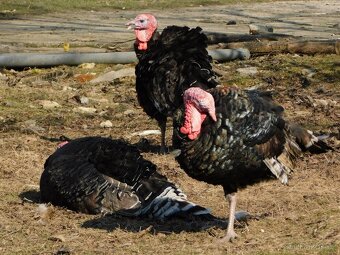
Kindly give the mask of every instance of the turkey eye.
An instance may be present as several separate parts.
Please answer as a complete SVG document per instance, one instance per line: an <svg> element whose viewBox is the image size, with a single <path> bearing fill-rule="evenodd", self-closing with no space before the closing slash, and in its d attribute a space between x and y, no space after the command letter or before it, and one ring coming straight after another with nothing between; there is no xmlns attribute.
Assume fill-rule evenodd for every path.
<svg viewBox="0 0 340 255"><path fill-rule="evenodd" d="M144 20L140 20L141 23L144 23L146 21Z"/></svg>

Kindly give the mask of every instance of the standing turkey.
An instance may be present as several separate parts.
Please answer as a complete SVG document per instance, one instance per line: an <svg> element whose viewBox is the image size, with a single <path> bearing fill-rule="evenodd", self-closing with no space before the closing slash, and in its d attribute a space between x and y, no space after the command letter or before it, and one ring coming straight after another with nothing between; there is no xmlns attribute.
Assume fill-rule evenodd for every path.
<svg viewBox="0 0 340 255"><path fill-rule="evenodd" d="M234 217L236 205L236 194L237 190L260 181L276 177L284 184L288 184L288 176L294 166L294 161L300 154L302 150L313 150L317 152L324 152L331 148L321 140L326 137L316 137L309 131L297 125L287 123L282 117L283 107L274 104L269 93L255 90L243 91L235 87L219 87L205 91L199 88L191 88L185 91L183 98L184 104L176 113L174 117L174 130L173 143L175 148L180 150L180 154L176 158L180 165L188 175L195 179L216 185L222 185L230 206L229 221L226 235L222 240L232 241L237 235L234 230Z"/></svg>
<svg viewBox="0 0 340 255"><path fill-rule="evenodd" d="M156 171L156 165L142 157L136 147L128 144L124 141L98 137L85 137L73 140L65 144L58 149L46 160L40 182L41 199L45 202L50 202L55 205L64 206L75 211L92 214L105 213L117 213L129 216L146 216L161 219L172 216L201 216L212 217L208 210L187 200L186 195L172 183Z"/></svg>
<svg viewBox="0 0 340 255"><path fill-rule="evenodd" d="M151 117L156 119L161 130L161 149L164 153L165 147L165 136L167 117L172 117L176 109L181 105L183 92L190 87L199 87L205 90L216 86L215 75L211 65L212 59L208 54L207 49L207 37L202 33L202 29L198 27L191 29L189 27L169 26L164 29L161 34L157 32L157 22L155 17L150 14L140 14L133 20L126 24L130 27L133 27L136 35L136 40L134 45L136 54L139 61L135 68L136 78L136 90L139 103L145 112Z"/></svg>

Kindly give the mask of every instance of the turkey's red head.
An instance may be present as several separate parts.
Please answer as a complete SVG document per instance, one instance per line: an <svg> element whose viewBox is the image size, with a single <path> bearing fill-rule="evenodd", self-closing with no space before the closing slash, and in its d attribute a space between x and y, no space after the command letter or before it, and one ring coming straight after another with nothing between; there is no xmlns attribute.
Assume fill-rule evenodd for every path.
<svg viewBox="0 0 340 255"><path fill-rule="evenodd" d="M215 104L213 96L209 93L197 87L191 87L185 91L183 97L185 108L185 116L184 125L180 129L180 133L187 134L189 139L194 140L200 133L201 129L201 125L207 116L208 115L215 121L217 120L216 115L215 108Z"/></svg>
<svg viewBox="0 0 340 255"><path fill-rule="evenodd" d="M127 23L128 29L129 29L133 28L135 32L136 36L136 42L138 45L138 49L141 50L146 50L148 46L147 44L148 42L152 37L157 28L157 21L155 17L153 15L149 14L139 14L135 19Z"/></svg>

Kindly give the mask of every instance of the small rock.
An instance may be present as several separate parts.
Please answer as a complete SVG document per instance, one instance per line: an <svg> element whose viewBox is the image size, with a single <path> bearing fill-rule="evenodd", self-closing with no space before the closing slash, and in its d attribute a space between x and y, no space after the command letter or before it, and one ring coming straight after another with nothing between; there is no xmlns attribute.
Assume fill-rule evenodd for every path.
<svg viewBox="0 0 340 255"><path fill-rule="evenodd" d="M86 74L78 74L74 76L75 79L80 82L83 83L93 80L96 74L97 73L88 73Z"/></svg>
<svg viewBox="0 0 340 255"><path fill-rule="evenodd" d="M61 107L61 105L56 102L47 100L42 100L38 102L40 103L39 104L45 109L51 109Z"/></svg>
<svg viewBox="0 0 340 255"><path fill-rule="evenodd" d="M229 22L228 20L226 24L229 25L235 25L238 23L234 20L230 20Z"/></svg>
<svg viewBox="0 0 340 255"><path fill-rule="evenodd" d="M313 69L309 68L308 69L306 68L304 69L302 69L302 73L303 75L307 75L308 78L312 78L316 73L317 72Z"/></svg>
<svg viewBox="0 0 340 255"><path fill-rule="evenodd" d="M36 120L28 120L24 122L23 125L26 130L29 130L35 133L44 132L45 130L44 128L37 125Z"/></svg>
<svg viewBox="0 0 340 255"><path fill-rule="evenodd" d="M235 70L240 73L243 76L252 76L257 74L258 72L257 68L255 67L247 67L243 68L239 68Z"/></svg>
<svg viewBox="0 0 340 255"><path fill-rule="evenodd" d="M113 126L112 122L109 120L105 121L100 123L100 127L105 128L112 128Z"/></svg>
<svg viewBox="0 0 340 255"><path fill-rule="evenodd" d="M121 78L124 77L131 77L135 75L135 68L126 68L116 71L111 71L102 75L101 75L95 79L91 80L90 83L98 83L108 81L112 81L115 79Z"/></svg>
<svg viewBox="0 0 340 255"><path fill-rule="evenodd" d="M80 103L83 104L88 104L89 103L89 99L87 97L83 96L81 96L80 99Z"/></svg>
<svg viewBox="0 0 340 255"><path fill-rule="evenodd" d="M66 91L76 91L76 89L68 86L63 86L63 89L61 90Z"/></svg>
<svg viewBox="0 0 340 255"><path fill-rule="evenodd" d="M86 105L89 103L89 98L88 98L84 96L81 96L77 95L73 97L77 102L81 104Z"/></svg>
<svg viewBox="0 0 340 255"><path fill-rule="evenodd" d="M314 99L314 103L313 105L314 107L319 106L323 107L334 106L338 103L337 102L332 100L326 99Z"/></svg>
<svg viewBox="0 0 340 255"><path fill-rule="evenodd" d="M98 111L97 110L96 108L88 107L76 107L78 108L74 108L73 111L75 112L87 114L94 114Z"/></svg>
<svg viewBox="0 0 340 255"><path fill-rule="evenodd" d="M48 240L59 242L65 242L66 240L64 236L62 235L53 235L49 237Z"/></svg>
<svg viewBox="0 0 340 255"><path fill-rule="evenodd" d="M132 110L127 110L123 112L124 115L128 115L129 116L134 114L134 111Z"/></svg>
<svg viewBox="0 0 340 255"><path fill-rule="evenodd" d="M319 88L315 91L315 93L320 94L326 93L326 92L325 88L321 87Z"/></svg>
<svg viewBox="0 0 340 255"><path fill-rule="evenodd" d="M93 69L94 68L96 64L94 63L85 63L81 64L77 67L84 69Z"/></svg>
<svg viewBox="0 0 340 255"><path fill-rule="evenodd" d="M273 27L262 25L249 24L248 27L249 25L249 33L253 35L261 34L272 33L274 32Z"/></svg>
<svg viewBox="0 0 340 255"><path fill-rule="evenodd" d="M100 112L99 115L99 116L103 116L107 114L109 112L106 110L104 110Z"/></svg>
<svg viewBox="0 0 340 255"><path fill-rule="evenodd" d="M14 107L15 105L15 103L11 101L5 101L1 104L3 104L3 106L10 107Z"/></svg>
<svg viewBox="0 0 340 255"><path fill-rule="evenodd" d="M89 98L90 100L98 104L103 104L101 103L106 104L104 103L109 103L109 100L105 98L91 98L93 97Z"/></svg>
<svg viewBox="0 0 340 255"><path fill-rule="evenodd" d="M0 73L0 80L6 81L10 79L4 74Z"/></svg>

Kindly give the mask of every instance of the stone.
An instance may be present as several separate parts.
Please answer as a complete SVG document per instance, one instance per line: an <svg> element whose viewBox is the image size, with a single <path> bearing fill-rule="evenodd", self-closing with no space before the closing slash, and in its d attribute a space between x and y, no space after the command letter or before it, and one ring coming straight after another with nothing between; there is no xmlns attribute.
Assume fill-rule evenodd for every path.
<svg viewBox="0 0 340 255"><path fill-rule="evenodd" d="M44 109L52 109L61 107L62 106L58 103L54 101L46 100L40 100L39 103Z"/></svg>
<svg viewBox="0 0 340 255"><path fill-rule="evenodd" d="M253 35L261 34L272 33L274 32L273 27L264 25L260 25L250 24L248 25L249 29L249 33Z"/></svg>
<svg viewBox="0 0 340 255"><path fill-rule="evenodd" d="M230 20L229 22L228 20L226 24L229 25L235 25L238 23L234 20Z"/></svg>
<svg viewBox="0 0 340 255"><path fill-rule="evenodd" d="M253 76L257 74L258 72L257 68L255 67L247 67L243 68L239 68L235 70L240 73L243 76Z"/></svg>
<svg viewBox="0 0 340 255"><path fill-rule="evenodd" d="M90 83L96 83L113 81L113 80L124 77L131 77L135 75L135 68L126 68L116 71L111 71L104 74L90 81Z"/></svg>
<svg viewBox="0 0 340 255"><path fill-rule="evenodd" d="M94 63L85 63L81 64L77 67L84 69L93 69L94 68L96 64Z"/></svg>
<svg viewBox="0 0 340 255"><path fill-rule="evenodd" d="M112 128L113 126L112 122L109 120L105 121L100 123L100 127L105 128Z"/></svg>
<svg viewBox="0 0 340 255"><path fill-rule="evenodd" d="M77 107L72 110L75 112L87 114L95 114L97 111L97 109L92 107Z"/></svg>
<svg viewBox="0 0 340 255"><path fill-rule="evenodd" d="M129 116L134 114L134 111L132 110L127 110L123 112L124 115L128 115Z"/></svg>

